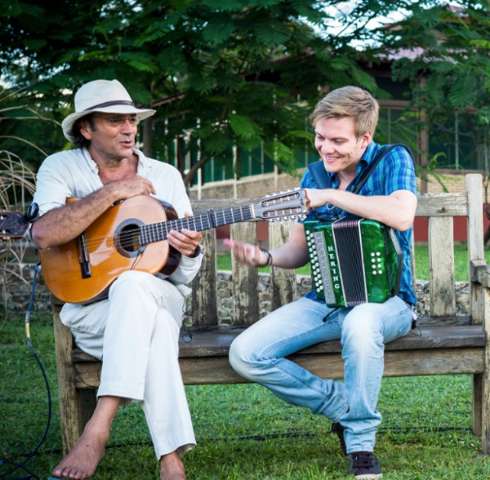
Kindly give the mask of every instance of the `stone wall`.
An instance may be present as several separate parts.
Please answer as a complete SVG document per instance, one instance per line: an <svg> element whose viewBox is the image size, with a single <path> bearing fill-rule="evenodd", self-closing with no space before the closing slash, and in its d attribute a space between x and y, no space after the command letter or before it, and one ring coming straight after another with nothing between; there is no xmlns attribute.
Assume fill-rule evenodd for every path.
<svg viewBox="0 0 490 480"><path fill-rule="evenodd" d="M217 275L217 296L219 321L221 325L227 325L230 321L232 316L233 302L232 279L231 271L219 271ZM271 311L272 299L272 294L270 274L266 273L259 273L258 289L260 318L261 318ZM429 281L416 281L416 291L418 300L416 310L419 316L429 315ZM456 287L456 306L458 315L469 315L469 286L467 282L457 282ZM296 299L303 295L311 289L311 277L304 275L296 275ZM190 302L188 301L185 321L189 323Z"/></svg>
<svg viewBox="0 0 490 480"><path fill-rule="evenodd" d="M14 289L12 281L6 282L4 278L0 277L0 284L4 303L9 311L22 312L26 309L30 295L31 286L29 282L33 274L31 265L24 265L23 270L24 281L16 280ZM232 279L231 271L218 271L217 276L217 295L219 320L221 325L229 324L232 314L233 304ZM272 294L270 274L266 273L259 273L259 279L258 288L260 317L264 316L271 311L272 299ZM456 286L456 298L457 314L465 315L469 313L469 287L467 282L458 282ZM429 281L417 281L417 314L422 315L428 314L429 306ZM41 280L36 292L36 311L49 311L51 307L51 295ZM309 276L303 275L296 275L296 293L297 299L311 289L311 280ZM189 324L191 304L189 295L187 303L185 322Z"/></svg>
<svg viewBox="0 0 490 480"><path fill-rule="evenodd" d="M0 269L0 287L1 301L6 309L13 312L24 312L27 308L31 293L32 284L32 280L34 276L34 264L26 263L15 264L15 272L11 270L9 272L4 269ZM51 310L51 294L43 283L42 277L40 278L36 288L36 296L35 311L45 312Z"/></svg>

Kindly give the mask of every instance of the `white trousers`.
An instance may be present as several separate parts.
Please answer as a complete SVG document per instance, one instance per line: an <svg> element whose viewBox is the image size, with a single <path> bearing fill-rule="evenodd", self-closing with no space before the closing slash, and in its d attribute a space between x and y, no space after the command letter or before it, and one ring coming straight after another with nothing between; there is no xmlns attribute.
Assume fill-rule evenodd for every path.
<svg viewBox="0 0 490 480"><path fill-rule="evenodd" d="M173 284L147 273L134 271L128 271L121 275L110 287L108 299L87 306L66 304L61 311L61 321L71 329L77 345L84 351L103 361L98 396L112 396L141 401L157 458L176 450L182 453L195 445L195 438L178 361L178 348L179 332L183 317L184 297Z"/></svg>

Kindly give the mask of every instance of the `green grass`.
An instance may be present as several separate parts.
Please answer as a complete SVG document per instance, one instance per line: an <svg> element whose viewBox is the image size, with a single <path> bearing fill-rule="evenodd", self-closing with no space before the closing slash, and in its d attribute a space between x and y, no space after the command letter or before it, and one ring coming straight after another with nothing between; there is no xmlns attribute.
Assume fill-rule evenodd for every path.
<svg viewBox="0 0 490 480"><path fill-rule="evenodd" d="M466 244L456 243L454 250L455 264L454 273L456 281L468 281L468 257ZM417 244L415 247L415 253L416 275L417 279L429 280L428 246L424 244ZM218 255L217 264L219 270L231 270L231 255L227 252ZM296 273L304 275L310 275L310 269L308 264L306 266L296 269ZM486 261L490 264L490 249L485 251ZM271 268L265 267L258 270L264 272L269 272Z"/></svg>
<svg viewBox="0 0 490 480"><path fill-rule="evenodd" d="M258 385L187 386L187 392L199 446L184 457L189 479L270 480L274 479L300 480L347 479L345 461L339 451L336 438L329 433L330 423L325 419L280 401ZM469 431L471 420L471 376L455 376L395 378L384 379L379 409L384 415L378 438L377 452L384 468L384 480L438 479L443 480L490 479L490 459L480 455L478 439ZM47 404L41 376L23 343L23 318L12 317L8 322L0 319L0 457L14 456L29 450L41 435L44 426ZM111 442L95 479L157 479L156 462L139 405L131 405L121 410L115 422ZM40 455L28 465L39 477L45 479L60 457L61 447L57 400L54 346L49 315L35 317L32 327L33 339L47 367L54 398L52 427ZM0 466L0 477L7 471L5 466Z"/></svg>

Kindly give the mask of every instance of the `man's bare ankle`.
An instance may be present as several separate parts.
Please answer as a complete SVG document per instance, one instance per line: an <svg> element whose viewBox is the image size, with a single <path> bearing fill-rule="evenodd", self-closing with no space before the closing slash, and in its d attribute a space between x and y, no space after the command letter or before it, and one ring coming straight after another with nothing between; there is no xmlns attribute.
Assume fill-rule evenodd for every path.
<svg viewBox="0 0 490 480"><path fill-rule="evenodd" d="M111 425L102 424L102 423L91 420L89 420L85 426L82 434L88 435L91 437L96 437L99 441L103 440L107 442L110 436Z"/></svg>
<svg viewBox="0 0 490 480"><path fill-rule="evenodd" d="M163 455L160 459L160 474L161 480L185 480L185 469L182 461L180 457L176 451Z"/></svg>

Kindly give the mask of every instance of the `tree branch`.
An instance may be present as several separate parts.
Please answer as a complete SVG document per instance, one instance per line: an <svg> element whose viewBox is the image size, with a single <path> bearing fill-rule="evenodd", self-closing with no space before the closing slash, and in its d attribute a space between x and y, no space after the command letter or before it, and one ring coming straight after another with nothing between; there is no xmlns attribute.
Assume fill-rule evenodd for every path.
<svg viewBox="0 0 490 480"><path fill-rule="evenodd" d="M202 156L200 160L190 168L190 170L183 177L184 183L186 186L190 186L190 182L191 183L194 176L194 175L199 168L203 167L208 160L208 157L204 156Z"/></svg>

